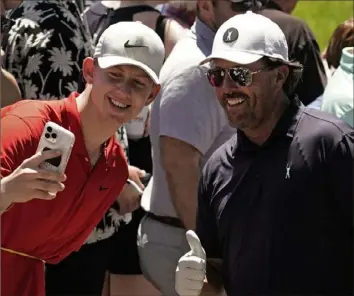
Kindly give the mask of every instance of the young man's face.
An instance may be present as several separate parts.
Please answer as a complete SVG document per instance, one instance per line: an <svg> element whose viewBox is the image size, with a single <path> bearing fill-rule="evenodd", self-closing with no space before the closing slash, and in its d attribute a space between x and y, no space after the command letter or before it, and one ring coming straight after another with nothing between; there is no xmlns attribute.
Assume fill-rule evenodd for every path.
<svg viewBox="0 0 354 296"><path fill-rule="evenodd" d="M116 66L105 69L101 69L97 63L90 58L84 63L92 64L93 69L88 65L84 66L84 71L92 71L88 83L92 85L91 96L92 101L97 108L101 117L108 120L112 120L119 124L125 123L135 118L142 111L143 107L150 104L156 96L159 90L159 86L155 85L150 77L143 70L136 66L128 65L124 65Z"/></svg>

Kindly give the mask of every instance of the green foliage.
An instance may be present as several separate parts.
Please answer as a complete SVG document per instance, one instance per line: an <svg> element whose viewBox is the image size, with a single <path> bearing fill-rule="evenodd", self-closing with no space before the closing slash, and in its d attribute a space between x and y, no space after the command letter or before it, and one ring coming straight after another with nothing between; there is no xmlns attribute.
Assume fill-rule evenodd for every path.
<svg viewBox="0 0 354 296"><path fill-rule="evenodd" d="M302 19L307 23L314 33L316 37L322 52L325 49L332 34L335 29L339 24L352 17L353 17L354 5L353 0L334 1L330 0L324 1L299 1L293 14L298 17Z"/></svg>

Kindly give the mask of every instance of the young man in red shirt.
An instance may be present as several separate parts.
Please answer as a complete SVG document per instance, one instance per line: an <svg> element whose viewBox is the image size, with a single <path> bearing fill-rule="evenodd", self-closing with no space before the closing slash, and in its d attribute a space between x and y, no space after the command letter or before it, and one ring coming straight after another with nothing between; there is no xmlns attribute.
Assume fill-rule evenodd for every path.
<svg viewBox="0 0 354 296"><path fill-rule="evenodd" d="M131 22L121 22L110 27L102 34L93 58L86 58L83 64L83 74L87 84L85 91L81 94L73 93L68 98L57 101L22 101L1 110L1 184L0 207L2 213L1 234L1 295L12 296L44 296L44 262L56 264L72 252L79 249L107 210L118 196L126 182L128 175L127 165L122 149L115 140L114 133L124 123L136 117L144 106L152 102L160 89L158 75L165 56L163 43L155 32L141 23ZM38 169L39 164L45 160L58 156L60 152L51 151L35 154L44 126L48 121L52 121L73 132L77 138L66 170L65 175ZM54 198L49 192L57 192Z"/></svg>

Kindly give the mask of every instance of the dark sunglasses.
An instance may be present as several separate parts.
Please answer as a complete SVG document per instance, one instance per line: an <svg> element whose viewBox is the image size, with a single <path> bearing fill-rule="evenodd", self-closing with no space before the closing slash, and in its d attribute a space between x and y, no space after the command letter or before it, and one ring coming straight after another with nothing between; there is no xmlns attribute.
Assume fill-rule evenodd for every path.
<svg viewBox="0 0 354 296"><path fill-rule="evenodd" d="M208 80L210 84L214 87L220 87L223 83L225 79L227 74L228 74L232 81L243 87L251 85L251 84L253 80L253 75L258 73L262 71L266 71L274 69L274 67L268 67L260 69L256 71L251 71L250 69L241 67L236 67L234 68L225 69L221 68L215 68L208 70L207 75Z"/></svg>

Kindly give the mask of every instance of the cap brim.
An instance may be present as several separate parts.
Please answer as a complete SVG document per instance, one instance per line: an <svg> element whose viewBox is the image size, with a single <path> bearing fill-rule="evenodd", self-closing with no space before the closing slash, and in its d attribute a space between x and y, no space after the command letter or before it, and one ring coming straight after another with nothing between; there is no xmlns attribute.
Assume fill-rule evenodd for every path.
<svg viewBox="0 0 354 296"><path fill-rule="evenodd" d="M97 58L98 64L100 68L105 69L111 67L122 65L132 65L137 67L141 69L152 79L155 84L160 84L158 76L156 74L151 68L144 64L138 61L129 58L117 56L105 56L103 57L99 57Z"/></svg>
<svg viewBox="0 0 354 296"><path fill-rule="evenodd" d="M235 63L242 65L245 65L253 63L259 60L264 56L262 55L256 54L237 51L224 51L222 52L217 52L213 54L213 53L201 62L200 61L200 65L202 65L211 61L212 60L216 59L220 59Z"/></svg>

